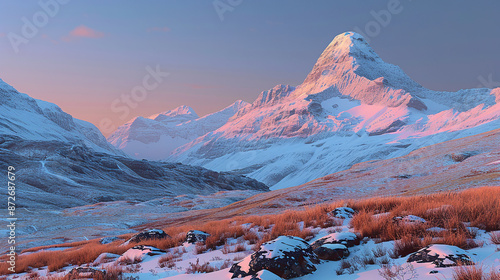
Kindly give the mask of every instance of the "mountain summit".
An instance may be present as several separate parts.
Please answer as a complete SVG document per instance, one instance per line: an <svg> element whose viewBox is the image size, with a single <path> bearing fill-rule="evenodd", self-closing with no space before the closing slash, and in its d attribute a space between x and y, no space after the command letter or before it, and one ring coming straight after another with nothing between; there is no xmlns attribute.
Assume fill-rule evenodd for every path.
<svg viewBox="0 0 500 280"><path fill-rule="evenodd" d="M303 83L297 86L279 85L261 93L253 103L240 106L228 117L218 123L214 130L203 130L204 135L193 133L191 138L181 146L172 141L151 141L140 149L154 148L156 155L168 150L170 155L166 159L222 171L233 170L266 183L274 189L295 186L331 173L347 169L359 162L386 159L405 155L418 148L465 136L481 133L498 127L500 122L500 89L473 89L454 92L440 92L426 89L411 79L397 66L384 62L368 44L362 36L353 32L345 32L335 37L322 53ZM115 145L128 136L124 133L112 139ZM126 153L134 153L133 145L129 145ZM154 132L151 127L146 133Z"/></svg>
<svg viewBox="0 0 500 280"><path fill-rule="evenodd" d="M392 107L396 107L402 104L421 110L428 108L415 96L410 93L419 93L423 87L411 79L397 66L384 62L368 44L362 36L353 32L346 32L335 37L323 52L304 82L299 86L295 95L302 96L327 90L337 91L343 95L349 96L368 104L380 104Z"/></svg>

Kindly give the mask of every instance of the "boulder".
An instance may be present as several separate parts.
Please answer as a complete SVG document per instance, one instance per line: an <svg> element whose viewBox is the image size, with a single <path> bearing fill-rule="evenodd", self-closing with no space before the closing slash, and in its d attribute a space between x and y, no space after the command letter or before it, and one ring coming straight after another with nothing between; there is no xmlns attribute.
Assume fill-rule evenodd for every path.
<svg viewBox="0 0 500 280"><path fill-rule="evenodd" d="M88 278L95 279L99 278L103 280L106 274L106 270L90 267L78 267L71 269L69 273L66 276L66 278L71 279L90 279Z"/></svg>
<svg viewBox="0 0 500 280"><path fill-rule="evenodd" d="M342 259L348 257L350 253L348 249L345 245L341 244L323 244L323 245L315 249L314 248L314 253L319 257L317 258L324 260L337 261Z"/></svg>
<svg viewBox="0 0 500 280"><path fill-rule="evenodd" d="M455 266L460 264L465 265L472 265L474 264L469 256L468 256L466 251L455 246L449 245L437 244L427 246L412 254L408 257L407 262L428 263L433 263L437 267L444 267Z"/></svg>
<svg viewBox="0 0 500 280"><path fill-rule="evenodd" d="M142 251L143 256L144 255L153 256L163 254L167 252L163 250L156 248L152 246L142 245L137 245L139 246L135 246L128 250L133 250Z"/></svg>
<svg viewBox="0 0 500 280"><path fill-rule="evenodd" d="M129 243L131 242L136 243L147 240L160 239L169 238L171 237L162 230L156 229L150 229L152 230L147 230L139 233L131 237L128 241Z"/></svg>
<svg viewBox="0 0 500 280"><path fill-rule="evenodd" d="M314 250L320 247L325 244L342 244L346 246L347 247L351 247L360 244L360 240L357 235L351 232L337 232L328 235L317 240L311 244L311 246Z"/></svg>
<svg viewBox="0 0 500 280"><path fill-rule="evenodd" d="M194 230L190 230L186 235L186 242L192 244L200 242L205 242L206 240L210 235L211 234L202 231Z"/></svg>
<svg viewBox="0 0 500 280"><path fill-rule="evenodd" d="M101 238L99 242L104 245L104 244L108 244L113 242L119 239L118 237L103 237L105 238Z"/></svg>
<svg viewBox="0 0 500 280"><path fill-rule="evenodd" d="M332 217L343 219L352 218L356 211L351 208L347 207L339 207L330 212Z"/></svg>
<svg viewBox="0 0 500 280"><path fill-rule="evenodd" d="M298 277L309 274L316 271L316 266L320 261L314 253L310 245L302 238L290 236L281 236L273 240L262 244L258 251L247 257L240 262L232 266L229 272L233 273L232 278L258 275L257 273L264 270L267 270L282 278L287 279Z"/></svg>

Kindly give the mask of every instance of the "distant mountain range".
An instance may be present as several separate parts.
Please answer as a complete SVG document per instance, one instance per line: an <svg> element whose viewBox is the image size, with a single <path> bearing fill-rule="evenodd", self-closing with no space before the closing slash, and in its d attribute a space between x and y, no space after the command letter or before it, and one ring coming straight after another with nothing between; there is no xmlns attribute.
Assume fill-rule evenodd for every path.
<svg viewBox="0 0 500 280"><path fill-rule="evenodd" d="M189 107L183 107L147 118L136 118L118 129L108 139L113 145L130 155L138 158L157 159L196 165L219 171L232 171L257 179L276 189L295 186L338 171L345 170L360 162L387 159L402 156L422 147L492 130L500 127L500 89L472 89L455 92L442 92L426 89L410 78L397 66L384 62L358 33L347 32L337 36L326 48L302 84L296 86L280 85L261 93L253 103L249 104L240 101L214 114L199 119Z"/></svg>
<svg viewBox="0 0 500 280"><path fill-rule="evenodd" d="M125 124L119 127L113 134L108 137L108 141L116 147L134 157L140 159L162 160L170 156L171 152L178 147L188 143L195 139L219 128L226 123L235 113L248 104L243 101L238 101L218 112L201 117L196 114L193 109L187 106L181 106L175 109L151 116L147 118L141 117L137 117Z"/></svg>
<svg viewBox="0 0 500 280"><path fill-rule="evenodd" d="M218 172L178 163L164 163L133 159L111 145L95 126L87 122L76 119L61 110L57 105L32 98L25 94L20 93L0 79L0 168L6 171L8 166L14 166L18 188L16 203L18 207L26 207L30 209L49 209L66 208L102 202L122 200L136 202L171 198L181 195L209 195L222 191L247 190L251 193L269 191L267 186L253 179L229 172Z"/></svg>

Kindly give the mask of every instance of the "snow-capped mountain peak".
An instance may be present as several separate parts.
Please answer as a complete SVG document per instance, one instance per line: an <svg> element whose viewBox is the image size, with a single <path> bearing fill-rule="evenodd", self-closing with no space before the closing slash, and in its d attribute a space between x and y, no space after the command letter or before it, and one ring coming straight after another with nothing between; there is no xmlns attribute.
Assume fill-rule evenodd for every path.
<svg viewBox="0 0 500 280"><path fill-rule="evenodd" d="M239 100L219 111L199 118L190 106L181 106L169 111L154 115L147 118L141 117L137 117L125 124L119 127L113 134L108 137L108 141L116 147L123 150L133 157L140 158L145 158L157 160L165 158L169 156L171 151L193 140L222 126L241 109L249 105L249 103Z"/></svg>
<svg viewBox="0 0 500 280"><path fill-rule="evenodd" d="M377 104L394 107L404 104L420 110L426 110L426 105L414 94L419 92L424 88L409 77L397 66L384 62L375 52L361 35L353 32L345 32L335 37L323 52L304 81L293 95L298 96L304 96L322 92L326 90L337 91L342 95L349 96L368 104Z"/></svg>
<svg viewBox="0 0 500 280"><path fill-rule="evenodd" d="M317 62L317 64L333 62L336 63L341 63L349 56L358 59L371 60L373 61L381 59L369 45L363 37L357 33L353 32L345 32L335 37L332 41L323 52Z"/></svg>
<svg viewBox="0 0 500 280"><path fill-rule="evenodd" d="M302 84L297 86L279 85L261 93L251 105L244 106L234 115L211 131L204 130L205 134L184 143L173 150L167 160L201 166L220 171L236 171L266 183L274 189L294 186L330 173L346 169L362 161L392 158L406 154L417 148L485 131L497 127L500 120L500 91L485 89L462 90L457 92L439 92L426 89L411 79L397 66L384 62L358 33L347 32L337 36L325 49ZM170 149L175 141L158 142L162 145L153 144L146 148L155 150L155 156L160 150ZM185 124L199 122L202 118ZM130 151L134 150L133 145L129 145Z"/></svg>

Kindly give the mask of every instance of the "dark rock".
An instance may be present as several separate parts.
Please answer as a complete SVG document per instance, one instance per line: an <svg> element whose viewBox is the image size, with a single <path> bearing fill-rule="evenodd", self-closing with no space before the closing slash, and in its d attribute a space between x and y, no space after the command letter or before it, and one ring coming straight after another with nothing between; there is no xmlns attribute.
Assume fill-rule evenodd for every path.
<svg viewBox="0 0 500 280"><path fill-rule="evenodd" d="M103 279L106 274L105 270L89 267L78 267L70 270L70 272L65 276L69 279L86 279L90 278L94 279L98 278Z"/></svg>
<svg viewBox="0 0 500 280"><path fill-rule="evenodd" d="M438 244L427 246L416 252L412 254L408 257L407 262L428 263L433 263L437 267L446 267L455 266L460 264L465 265L472 265L474 264L469 256L468 256L466 251L455 246L450 245Z"/></svg>
<svg viewBox="0 0 500 280"><path fill-rule="evenodd" d="M131 248L131 249L135 250L139 250L150 256L160 255L166 253L166 251L156 248L152 246L144 245L138 245Z"/></svg>
<svg viewBox="0 0 500 280"><path fill-rule="evenodd" d="M420 111L424 111L428 109L424 102L423 102L419 99L414 97L413 96L407 104L408 107L416 109Z"/></svg>
<svg viewBox="0 0 500 280"><path fill-rule="evenodd" d="M376 136L394 132L398 131L401 127L405 125L406 123L400 120L396 120L393 122L387 127L386 128L375 131L369 133L369 136Z"/></svg>
<svg viewBox="0 0 500 280"><path fill-rule="evenodd" d="M137 243L141 241L147 240L160 239L169 238L171 237L162 230L156 229L150 229L152 230L147 230L139 233L130 238L128 241L129 242Z"/></svg>
<svg viewBox="0 0 500 280"><path fill-rule="evenodd" d="M321 104L314 102L310 102L308 106L308 111L312 114L316 116L319 116L323 112L323 108L322 108Z"/></svg>
<svg viewBox="0 0 500 280"><path fill-rule="evenodd" d="M462 162L470 157L474 156L478 154L478 152L474 151L469 151L471 152L454 153L450 155L447 155L455 162Z"/></svg>
<svg viewBox="0 0 500 280"><path fill-rule="evenodd" d="M319 259L325 260L336 261L348 257L350 253L348 249L345 245L341 244L323 244L323 245L315 249L314 250Z"/></svg>
<svg viewBox="0 0 500 280"><path fill-rule="evenodd" d="M229 272L233 273L232 278L249 276L250 275L256 275L259 271L267 270L282 278L287 279L298 277L309 274L316 271L316 266L319 262L310 245L304 240L300 238L291 236L281 236L276 239L262 244L258 251L247 257L240 262L232 266Z"/></svg>
<svg viewBox="0 0 500 280"><path fill-rule="evenodd" d="M314 250L320 247L325 244L342 244L346 246L347 247L352 247L360 244L360 240L358 236L355 234L351 232L337 232L328 235L317 240L311 244L311 246Z"/></svg>
<svg viewBox="0 0 500 280"><path fill-rule="evenodd" d="M186 242L189 243L193 244L199 242L205 242L206 240L210 235L211 234L202 231L194 230L190 230L186 235Z"/></svg>

